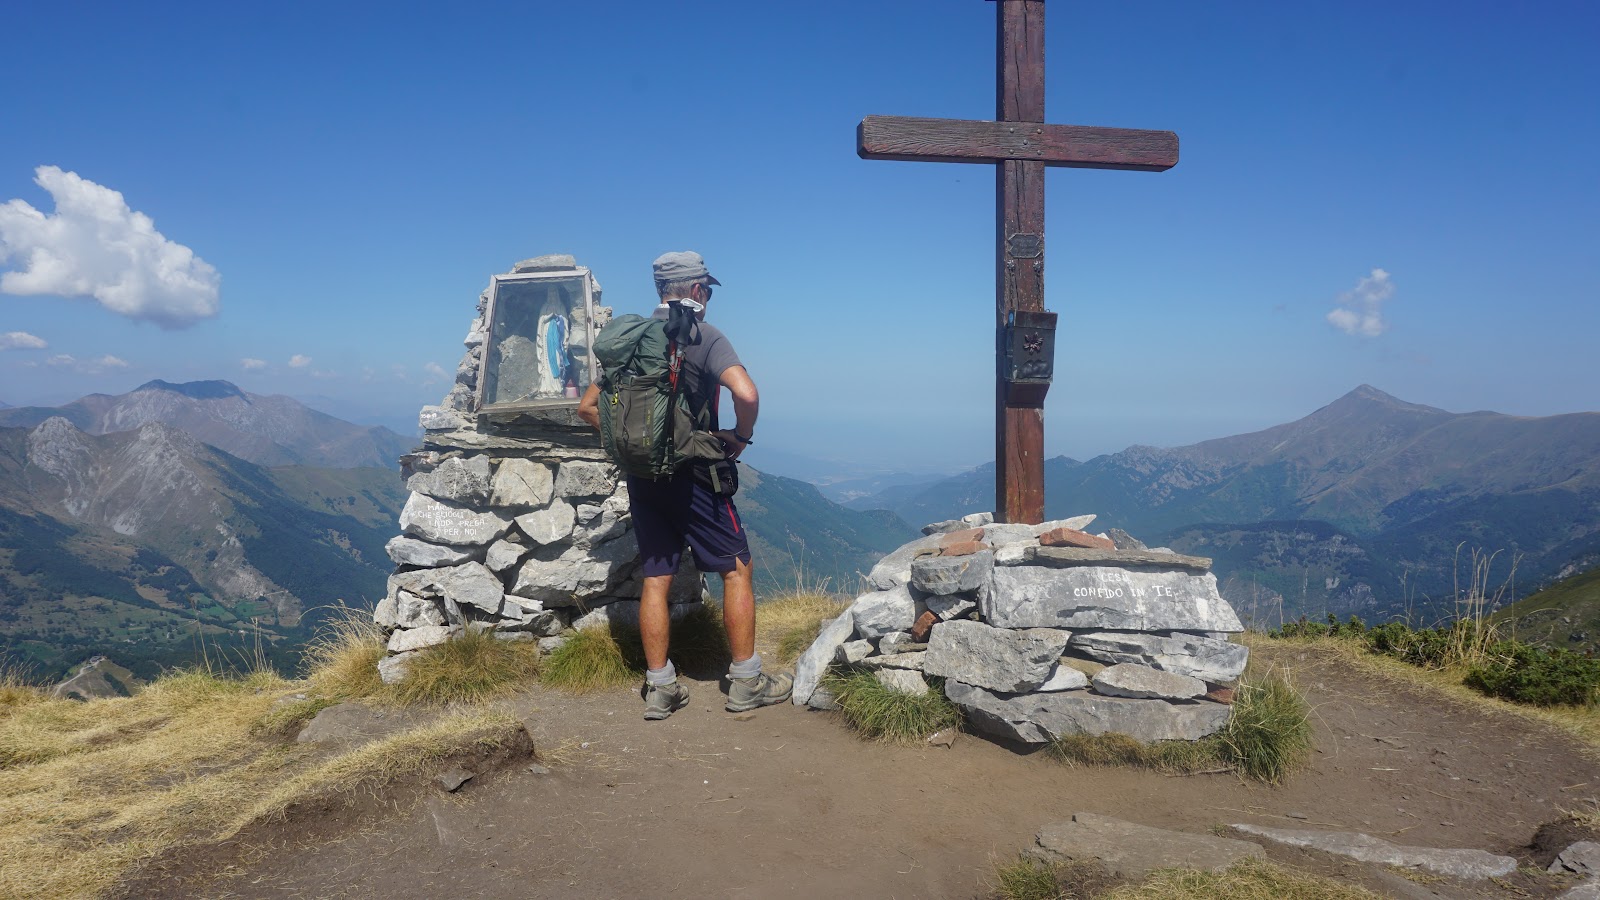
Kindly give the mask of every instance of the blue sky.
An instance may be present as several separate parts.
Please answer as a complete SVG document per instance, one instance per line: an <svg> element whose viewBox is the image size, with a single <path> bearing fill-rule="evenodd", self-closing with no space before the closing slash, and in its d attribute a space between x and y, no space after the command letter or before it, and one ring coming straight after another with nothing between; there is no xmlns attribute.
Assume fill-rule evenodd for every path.
<svg viewBox="0 0 1600 900"><path fill-rule="evenodd" d="M3 243L0 325L0 350L0 400L18 405L128 389L146 380L230 379L248 391L309 397L336 415L400 426L449 387L429 366L452 372L480 289L517 258L566 251L593 268L619 312L650 306L649 260L666 249L699 249L722 282L710 316L729 333L764 393L755 464L781 451L895 469L968 467L992 456L993 167L862 161L854 153L854 125L866 114L993 118L994 4L974 0L743 2L368 4L19 4L0 16L0 200ZM1600 330L1600 173L1589 158L1600 141L1600 12L1585 3L1074 4L1056 0L1047 15L1047 117L1051 122L1176 130L1182 161L1166 174L1051 169L1047 181L1047 306L1061 314L1056 383L1046 404L1047 452L1084 458L1138 443L1172 446L1297 419L1362 383L1445 409L1540 415L1597 409L1594 337ZM141 232L150 265L188 279L162 300L21 294L90 292L98 274L29 273L25 244L69 239L86 260L115 259L118 234L89 229L61 238L57 199L35 181L42 166L119 193L170 245ZM172 247L187 248L216 271L214 279Z"/></svg>

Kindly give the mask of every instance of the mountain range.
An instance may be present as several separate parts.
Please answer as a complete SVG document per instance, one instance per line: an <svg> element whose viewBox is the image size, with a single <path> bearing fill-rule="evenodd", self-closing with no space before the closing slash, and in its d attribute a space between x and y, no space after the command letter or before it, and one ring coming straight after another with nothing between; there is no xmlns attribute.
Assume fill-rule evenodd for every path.
<svg viewBox="0 0 1600 900"><path fill-rule="evenodd" d="M143 678L211 651L263 655L285 667L335 603L367 608L381 595L390 564L384 550L407 494L393 463L412 443L387 429L363 428L308 409L288 398L252 396L223 381L172 384L156 380L122 396L92 395L56 409L0 410L0 649L55 675L94 654L108 654ZM1476 579L1510 602L1555 578L1589 570L1600 560L1600 413L1531 418L1481 412L1458 414L1405 402L1365 385L1301 420L1264 431L1170 449L1140 446L1082 462L1059 456L1046 462L1047 516L1096 512L1095 530L1119 526L1150 544L1213 557L1224 595L1257 625L1332 612L1376 619L1409 614L1426 622L1450 611L1459 589L1474 581L1473 553L1494 557ZM913 526L991 508L993 466L928 484L875 475L891 487L841 507L807 482L745 468L739 501L757 558L760 593L820 585L850 593L877 558L915 535Z"/></svg>
<svg viewBox="0 0 1600 900"><path fill-rule="evenodd" d="M122 395L91 394L60 407L25 407L0 409L0 427L32 428L52 417L62 417L84 432L99 435L131 430L154 421L176 427L202 442L249 461L268 466L303 465L348 468L369 466L395 468L397 458L419 443L383 427L358 426L312 409L287 396L249 394L228 381L214 380L177 384L155 379Z"/></svg>
<svg viewBox="0 0 1600 900"><path fill-rule="evenodd" d="M1486 576L1499 584L1515 569L1514 594L1600 562L1600 412L1532 418L1488 412L1455 413L1406 402L1365 384L1300 420L1261 431L1170 449L1138 446L1083 462L1060 456L1046 461L1046 516L1053 519L1094 511L1096 528L1119 527L1151 543L1212 557L1235 605L1275 617L1328 612L1434 617L1450 611L1458 589L1469 586L1472 554L1497 555ZM942 520L992 506L994 469L987 466L931 485L896 488L848 503L856 509L887 508L912 524Z"/></svg>
<svg viewBox="0 0 1600 900"><path fill-rule="evenodd" d="M368 610L382 595L391 564L383 545L398 532L397 518L408 494L393 464L412 444L385 429L362 428L308 409L289 398L251 396L220 380L175 385L156 380L122 396L92 395L58 409L14 408L0 426L0 652L19 656L43 674L59 675L88 656L105 653L146 679L166 666L193 662L203 653L234 658L260 653L285 669L294 666L296 652L337 604ZM821 581L852 587L877 558L913 536L911 529L891 514L856 512L829 502L809 483L747 470L740 499L745 522L761 560L757 580L765 592ZM320 465L282 464L285 459L313 460Z"/></svg>

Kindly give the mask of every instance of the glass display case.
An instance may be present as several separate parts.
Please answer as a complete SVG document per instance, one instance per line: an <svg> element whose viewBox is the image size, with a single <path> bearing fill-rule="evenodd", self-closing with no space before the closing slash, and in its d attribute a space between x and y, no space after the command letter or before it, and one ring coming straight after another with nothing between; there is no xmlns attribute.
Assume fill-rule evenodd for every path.
<svg viewBox="0 0 1600 900"><path fill-rule="evenodd" d="M494 275L486 315L488 326L478 386L478 408L481 413L506 412L575 404L597 375L592 349L598 289L588 268L577 267L564 270Z"/></svg>

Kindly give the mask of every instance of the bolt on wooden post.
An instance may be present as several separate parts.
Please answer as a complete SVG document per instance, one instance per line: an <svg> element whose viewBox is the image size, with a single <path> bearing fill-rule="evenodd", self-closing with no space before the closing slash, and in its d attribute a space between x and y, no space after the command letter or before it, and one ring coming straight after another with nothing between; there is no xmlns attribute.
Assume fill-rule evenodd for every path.
<svg viewBox="0 0 1600 900"><path fill-rule="evenodd" d="M1044 310L1044 170L1046 166L1164 171L1178 162L1178 139L1174 132L1046 124L1044 98L1044 0L986 0L997 4L997 121L868 116L857 127L858 156L868 159L996 164L997 215L996 220L996 513L998 521L1036 524L1044 520L1043 405L1053 374L1055 314Z"/></svg>

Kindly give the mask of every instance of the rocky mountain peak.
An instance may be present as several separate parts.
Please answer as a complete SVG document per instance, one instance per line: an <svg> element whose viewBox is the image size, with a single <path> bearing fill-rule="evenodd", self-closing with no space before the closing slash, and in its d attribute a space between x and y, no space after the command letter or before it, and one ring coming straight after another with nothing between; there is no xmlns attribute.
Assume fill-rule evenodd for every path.
<svg viewBox="0 0 1600 900"><path fill-rule="evenodd" d="M249 403L248 396L237 386L225 380L211 380L195 381L178 384L171 383L160 379L155 379L136 388L132 393L148 391L164 391L176 393L194 399L220 399L230 397L237 397Z"/></svg>
<svg viewBox="0 0 1600 900"><path fill-rule="evenodd" d="M144 452L164 452L170 454L180 454L185 457L195 457L202 452L202 443L183 430L159 421L144 423L138 428L136 442Z"/></svg>

